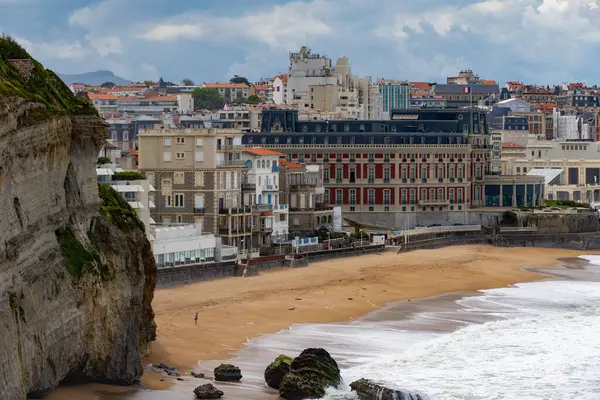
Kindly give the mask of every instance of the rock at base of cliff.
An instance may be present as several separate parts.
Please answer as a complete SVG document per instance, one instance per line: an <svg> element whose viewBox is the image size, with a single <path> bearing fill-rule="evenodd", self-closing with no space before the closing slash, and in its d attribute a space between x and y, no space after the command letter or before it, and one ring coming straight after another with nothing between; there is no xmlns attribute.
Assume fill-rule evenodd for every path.
<svg viewBox="0 0 600 400"><path fill-rule="evenodd" d="M281 354L265 369L264 375L266 384L270 387L275 389L279 389L283 380L285 376L290 370L291 365L293 361L291 357Z"/></svg>
<svg viewBox="0 0 600 400"><path fill-rule="evenodd" d="M211 384L204 384L194 389L194 393L197 399L219 399L223 397L224 394L225 393L215 387Z"/></svg>
<svg viewBox="0 0 600 400"><path fill-rule="evenodd" d="M279 389L280 396L284 399L291 400L318 399L324 396L326 387L338 387L341 382L340 370L336 362L325 349L319 349L311 348L303 351L298 357L294 359L290 367L290 371L284 378Z"/></svg>
<svg viewBox="0 0 600 400"><path fill-rule="evenodd" d="M216 381L232 382L236 382L242 380L242 376L240 368L230 364L222 364L214 369L214 376Z"/></svg>
<svg viewBox="0 0 600 400"><path fill-rule="evenodd" d="M173 367L169 367L169 366L163 363L159 363L161 364L150 364L146 366L146 369L155 372L155 373L164 374L169 375L167 376L179 377L180 375L177 369Z"/></svg>
<svg viewBox="0 0 600 400"><path fill-rule="evenodd" d="M350 384L352 391L355 391L358 396L359 400L429 400L429 397L420 393L391 387L387 385L383 385L364 378Z"/></svg>

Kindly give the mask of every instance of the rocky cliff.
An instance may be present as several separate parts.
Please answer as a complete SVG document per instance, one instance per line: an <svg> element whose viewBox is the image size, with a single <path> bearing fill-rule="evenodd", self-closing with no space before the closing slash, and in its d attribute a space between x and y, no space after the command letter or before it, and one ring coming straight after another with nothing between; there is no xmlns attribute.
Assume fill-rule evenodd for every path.
<svg viewBox="0 0 600 400"><path fill-rule="evenodd" d="M100 199L96 181L95 162L106 135L106 126L87 99L74 98L70 91L54 73L45 69L10 39L0 37L0 399L12 400L43 393L54 388L63 380L84 378L108 383L129 384L137 382L142 372L141 356L155 336L154 316L151 307L156 271L150 245L144 235L142 225L127 204L109 188L103 188Z"/></svg>

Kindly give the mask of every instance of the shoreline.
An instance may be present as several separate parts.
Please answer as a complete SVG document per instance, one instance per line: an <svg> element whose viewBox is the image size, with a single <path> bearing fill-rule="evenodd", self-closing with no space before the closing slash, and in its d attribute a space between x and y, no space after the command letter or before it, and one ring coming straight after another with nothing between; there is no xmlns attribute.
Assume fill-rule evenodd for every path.
<svg viewBox="0 0 600 400"><path fill-rule="evenodd" d="M155 294L155 309L159 335L152 346L152 354L144 360L145 364L162 362L179 368L182 374L187 374L201 363L231 359L253 338L286 330L295 324L346 322L360 318L391 303L412 299L424 299L455 294L475 293L481 290L501 287L552 277L535 268L551 269L565 266L561 260L599 252L560 249L520 248L499 248L487 245L469 245L432 250L419 250L403 254L387 253L318 262L306 268L269 271L255 277L234 280L224 279L157 290ZM165 377L144 372L143 382L150 389L166 390L173 381ZM194 326L193 317L197 310L199 314L198 326Z"/></svg>

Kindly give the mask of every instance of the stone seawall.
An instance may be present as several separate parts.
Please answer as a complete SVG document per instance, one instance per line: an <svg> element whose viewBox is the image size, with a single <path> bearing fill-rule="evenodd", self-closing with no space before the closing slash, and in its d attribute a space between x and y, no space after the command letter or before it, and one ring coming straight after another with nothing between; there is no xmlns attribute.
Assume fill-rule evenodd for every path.
<svg viewBox="0 0 600 400"><path fill-rule="evenodd" d="M426 249L434 249L456 245L483 244L490 244L508 247L529 247L560 248L580 250L600 250L600 232L592 233L547 234L531 233L521 233L503 234L502 238L506 240L494 240L493 235L450 236L417 241L413 242L409 242L408 246L399 250L398 253L408 251Z"/></svg>
<svg viewBox="0 0 600 400"><path fill-rule="evenodd" d="M193 265L158 269L156 287L163 288L185 284L222 278L236 276L237 262L224 262L205 265Z"/></svg>
<svg viewBox="0 0 600 400"><path fill-rule="evenodd" d="M377 252L381 252L385 250L385 245L371 245L367 246L360 247L354 248L346 248L338 249L326 250L305 254L305 258L307 259L309 263L327 260L331 259L358 256L372 253Z"/></svg>

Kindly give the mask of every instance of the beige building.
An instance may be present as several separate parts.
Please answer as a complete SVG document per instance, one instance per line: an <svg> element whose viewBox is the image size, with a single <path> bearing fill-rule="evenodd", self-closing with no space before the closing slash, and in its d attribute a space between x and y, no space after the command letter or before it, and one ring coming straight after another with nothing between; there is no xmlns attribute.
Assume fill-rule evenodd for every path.
<svg viewBox="0 0 600 400"><path fill-rule="evenodd" d="M223 237L223 244L241 246L242 239L251 235L251 209L242 205L241 186L245 169L241 156L242 150L241 141L243 131L236 129L200 128L196 129L178 128L165 129L159 127L152 129L141 130L139 134L139 169L146 174L151 183L157 189L152 216L158 224L200 224L203 230L211 232Z"/></svg>
<svg viewBox="0 0 600 400"><path fill-rule="evenodd" d="M502 151L502 175L536 175L545 177L546 190L547 198L553 200L571 200L592 203L600 201L600 143L580 140L576 141L542 140L530 139L526 146L504 144Z"/></svg>
<svg viewBox="0 0 600 400"><path fill-rule="evenodd" d="M320 227L325 226L331 227L333 223L333 208L327 204L324 198L325 189L323 185L322 172L323 166L318 164L304 164L293 162L285 161L280 164L279 180L280 192L280 202L289 206L289 227L290 239L308 233L312 233Z"/></svg>

